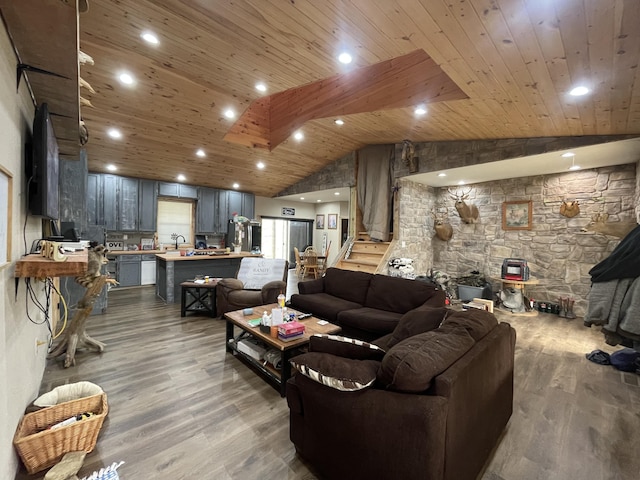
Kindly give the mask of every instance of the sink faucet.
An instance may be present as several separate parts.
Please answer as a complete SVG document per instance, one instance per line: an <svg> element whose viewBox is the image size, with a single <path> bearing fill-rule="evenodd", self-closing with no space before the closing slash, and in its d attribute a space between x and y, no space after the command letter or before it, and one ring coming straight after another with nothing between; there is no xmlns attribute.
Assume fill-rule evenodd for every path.
<svg viewBox="0 0 640 480"><path fill-rule="evenodd" d="M178 238L182 238L183 239L183 243L186 243L186 240L184 236L180 235L176 235L175 238L175 249L178 250Z"/></svg>

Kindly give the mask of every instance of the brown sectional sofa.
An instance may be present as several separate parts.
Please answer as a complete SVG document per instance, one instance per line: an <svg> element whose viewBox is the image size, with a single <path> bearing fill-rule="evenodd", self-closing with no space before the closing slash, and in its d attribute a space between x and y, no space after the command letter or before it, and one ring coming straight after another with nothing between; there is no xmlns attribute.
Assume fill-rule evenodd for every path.
<svg viewBox="0 0 640 480"><path fill-rule="evenodd" d="M434 286L423 282L384 275L375 275L368 273L329 268L323 278L298 283L299 294L292 295L290 305L297 310L307 312L341 326L342 335L369 341L392 332L404 315L411 315L423 308L445 306L445 293Z"/></svg>
<svg viewBox="0 0 640 480"><path fill-rule="evenodd" d="M297 374L287 383L287 399L290 410L290 437L299 455L309 462L322 478L333 479L474 480L482 470L496 445L512 413L515 332L508 323L498 323L493 314L478 310L455 312L445 308L437 308L401 321L394 332L376 341L374 346L361 342L339 341L340 337L312 337L309 352L290 359Z"/></svg>

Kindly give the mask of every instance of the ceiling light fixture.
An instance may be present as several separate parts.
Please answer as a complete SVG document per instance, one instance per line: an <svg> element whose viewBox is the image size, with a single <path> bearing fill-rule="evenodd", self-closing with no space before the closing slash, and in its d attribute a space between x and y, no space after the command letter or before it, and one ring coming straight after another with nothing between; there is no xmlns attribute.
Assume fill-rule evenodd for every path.
<svg viewBox="0 0 640 480"><path fill-rule="evenodd" d="M202 149L198 149L196 152L196 156L202 158L206 157L206 152Z"/></svg>
<svg viewBox="0 0 640 480"><path fill-rule="evenodd" d="M122 138L122 134L119 130L115 128L112 128L107 131L107 132L110 137L114 139L118 139Z"/></svg>
<svg viewBox="0 0 640 480"><path fill-rule="evenodd" d="M458 180L458 185L465 185L465 181L464 180L460 180L459 182Z"/></svg>
<svg viewBox="0 0 640 480"><path fill-rule="evenodd" d="M334 192L334 195L339 196L340 194L340 192Z"/></svg>
<svg viewBox="0 0 640 480"><path fill-rule="evenodd" d="M582 96L588 94L590 91L588 87L584 86L578 86L574 88L568 93L572 96Z"/></svg>
<svg viewBox="0 0 640 480"><path fill-rule="evenodd" d="M304 200L306 198L304 197L300 197L300 200Z"/></svg>
<svg viewBox="0 0 640 480"><path fill-rule="evenodd" d="M317 200L315 201L319 203L322 201L319 199Z"/></svg>
<svg viewBox="0 0 640 480"><path fill-rule="evenodd" d="M575 153L571 152L567 152L560 155L564 158L568 158L576 156L575 155Z"/></svg>
<svg viewBox="0 0 640 480"><path fill-rule="evenodd" d="M351 63L353 59L351 55L350 54L346 52L343 52L339 54L338 59L341 63L346 64L347 64Z"/></svg>
<svg viewBox="0 0 640 480"><path fill-rule="evenodd" d="M419 116L423 115L427 113L427 110L425 106L421 105L419 106L417 106L414 111L414 114Z"/></svg>
<svg viewBox="0 0 640 480"><path fill-rule="evenodd" d="M300 141L303 139L304 139L304 134L300 131L298 131L293 134L295 140Z"/></svg>
<svg viewBox="0 0 640 480"><path fill-rule="evenodd" d="M258 83L255 85L255 89L261 92L266 92L267 88L265 84L263 83Z"/></svg>
<svg viewBox="0 0 640 480"><path fill-rule="evenodd" d="M344 125L344 121L341 119L336 119L334 122L335 124L340 126L343 125Z"/></svg>
<svg viewBox="0 0 640 480"><path fill-rule="evenodd" d="M438 174L438 177L446 177L447 175L446 173L442 172Z"/></svg>
<svg viewBox="0 0 640 480"><path fill-rule="evenodd" d="M237 189L241 186L237 183L234 183L233 186L234 189Z"/></svg>
<svg viewBox="0 0 640 480"><path fill-rule="evenodd" d="M235 118L236 115L234 110L230 109L228 109L224 111L224 116L229 119L231 119Z"/></svg>
<svg viewBox="0 0 640 480"><path fill-rule="evenodd" d="M144 32L141 34L141 38L145 41L150 44L157 45L159 42L158 38L154 33L147 31L148 32Z"/></svg>
<svg viewBox="0 0 640 480"><path fill-rule="evenodd" d="M112 171L116 171L117 169L116 165L110 164L106 166L107 170Z"/></svg>
<svg viewBox="0 0 640 480"><path fill-rule="evenodd" d="M259 169L263 169L265 168L265 164L261 161L257 163L257 168Z"/></svg>
<svg viewBox="0 0 640 480"><path fill-rule="evenodd" d="M134 79L132 75L127 72L122 72L118 77L119 80L122 84L127 85L133 85L134 83Z"/></svg>
<svg viewBox="0 0 640 480"><path fill-rule="evenodd" d="M185 175L181 174L180 173L177 177L177 180L180 181L185 181L186 179Z"/></svg>

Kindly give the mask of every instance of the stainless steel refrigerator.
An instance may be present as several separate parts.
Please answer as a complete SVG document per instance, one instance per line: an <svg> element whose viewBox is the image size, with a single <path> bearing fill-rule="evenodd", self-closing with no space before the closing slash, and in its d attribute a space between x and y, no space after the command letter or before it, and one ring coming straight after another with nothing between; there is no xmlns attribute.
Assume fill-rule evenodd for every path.
<svg viewBox="0 0 640 480"><path fill-rule="evenodd" d="M253 253L261 253L261 248L262 244L261 239L261 226L259 222L252 221L244 225L245 235L242 241L242 251L249 251ZM225 246L232 247L235 242L235 234L236 236L235 224L233 220L229 220L227 236Z"/></svg>

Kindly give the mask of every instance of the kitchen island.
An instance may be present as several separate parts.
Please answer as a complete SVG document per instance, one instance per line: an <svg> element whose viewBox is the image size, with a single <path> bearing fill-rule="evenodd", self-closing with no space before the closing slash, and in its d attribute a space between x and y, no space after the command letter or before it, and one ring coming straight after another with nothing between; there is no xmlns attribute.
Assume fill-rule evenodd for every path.
<svg viewBox="0 0 640 480"><path fill-rule="evenodd" d="M170 253L156 254L156 294L167 303L176 303L180 301L181 295L180 283L194 279L197 275L213 278L235 278L239 268L241 259L245 257L262 257L258 255L247 252L236 253L210 252L211 254L204 255L182 256Z"/></svg>

